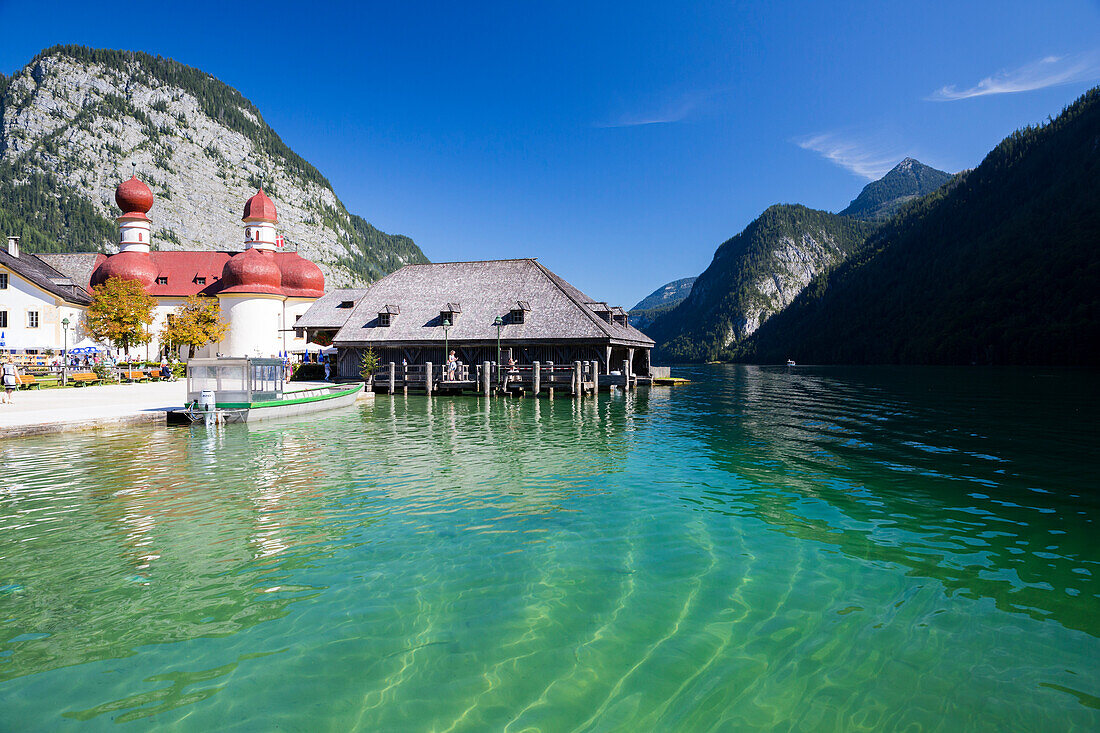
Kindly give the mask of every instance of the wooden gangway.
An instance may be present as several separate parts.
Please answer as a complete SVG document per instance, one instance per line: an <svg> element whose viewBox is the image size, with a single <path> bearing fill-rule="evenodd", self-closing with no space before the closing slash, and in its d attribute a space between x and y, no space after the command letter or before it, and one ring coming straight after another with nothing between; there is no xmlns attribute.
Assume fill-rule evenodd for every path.
<svg viewBox="0 0 1100 733"><path fill-rule="evenodd" d="M459 363L453 371L448 371L445 364L398 364L391 362L378 366L373 373L373 388L375 392L394 394L414 392L429 394L505 394L515 396L580 396L594 394L601 388L608 390L614 385L630 389L637 386L637 377L630 374L625 360L620 374L602 374L600 361L576 361L570 364L541 363L500 365L494 362L470 365Z"/></svg>

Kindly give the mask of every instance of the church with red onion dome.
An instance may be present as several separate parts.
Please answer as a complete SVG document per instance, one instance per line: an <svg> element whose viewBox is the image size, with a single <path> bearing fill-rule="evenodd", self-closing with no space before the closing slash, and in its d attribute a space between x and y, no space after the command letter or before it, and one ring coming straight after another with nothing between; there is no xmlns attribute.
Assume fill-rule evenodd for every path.
<svg viewBox="0 0 1100 733"><path fill-rule="evenodd" d="M200 351L199 356L274 356L305 351L305 337L293 324L324 293L325 277L317 265L295 252L283 252L275 228L279 217L274 203L262 188L245 202L242 220L245 229L243 247L238 251L153 251L150 245L152 221L148 215L155 202L149 187L135 175L118 185L114 198L121 212L117 219L120 228L119 253L98 256L89 284L92 288L113 277L137 281L157 300L155 321L150 330L158 334L170 313L188 297L199 294L219 298L222 319L230 326L225 339Z"/></svg>

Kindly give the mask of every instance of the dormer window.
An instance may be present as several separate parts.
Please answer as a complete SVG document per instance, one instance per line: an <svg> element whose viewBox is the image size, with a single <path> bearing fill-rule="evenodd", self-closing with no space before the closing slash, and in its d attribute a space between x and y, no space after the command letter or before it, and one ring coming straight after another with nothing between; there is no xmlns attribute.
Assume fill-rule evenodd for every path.
<svg viewBox="0 0 1100 733"><path fill-rule="evenodd" d="M198 276L196 276L195 281L196 284L201 285L206 285L207 280L206 277Z"/></svg>
<svg viewBox="0 0 1100 733"><path fill-rule="evenodd" d="M344 300L339 303L336 307L340 309L349 309L353 307L355 301L348 300Z"/></svg>
<svg viewBox="0 0 1100 733"><path fill-rule="evenodd" d="M455 324L458 316L461 312L461 305L457 303L445 303L440 312L440 323L448 322L452 325Z"/></svg>
<svg viewBox="0 0 1100 733"><path fill-rule="evenodd" d="M378 327L389 327L392 323L393 318L400 313L399 307L394 305L386 305L383 309L379 311L377 323Z"/></svg>
<svg viewBox="0 0 1100 733"><path fill-rule="evenodd" d="M156 285L168 285L168 278L165 276L160 276L156 278Z"/></svg>
<svg viewBox="0 0 1100 733"><path fill-rule="evenodd" d="M509 314L509 321L513 324L523 324L525 321L525 313L531 309L528 301L518 301L513 304Z"/></svg>

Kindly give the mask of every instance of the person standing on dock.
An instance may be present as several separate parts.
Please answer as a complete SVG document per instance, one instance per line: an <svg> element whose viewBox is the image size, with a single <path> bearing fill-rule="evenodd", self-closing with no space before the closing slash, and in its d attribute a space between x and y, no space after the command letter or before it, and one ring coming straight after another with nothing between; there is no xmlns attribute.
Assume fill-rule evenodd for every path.
<svg viewBox="0 0 1100 733"><path fill-rule="evenodd" d="M13 394L18 384L18 372L11 355L8 355L7 359L2 368L2 380L4 391L5 392L3 402L7 404L13 404Z"/></svg>
<svg viewBox="0 0 1100 733"><path fill-rule="evenodd" d="M448 381L455 381L458 361L454 350L451 350L447 361L447 367Z"/></svg>

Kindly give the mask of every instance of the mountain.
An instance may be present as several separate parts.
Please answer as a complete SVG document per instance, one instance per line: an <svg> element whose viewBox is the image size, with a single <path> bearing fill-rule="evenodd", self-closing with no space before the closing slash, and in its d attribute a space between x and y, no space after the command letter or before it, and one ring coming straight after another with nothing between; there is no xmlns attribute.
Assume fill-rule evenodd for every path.
<svg viewBox="0 0 1100 733"><path fill-rule="evenodd" d="M866 220L886 220L893 216L907 202L926 195L938 189L952 178L951 174L938 170L907 157L903 160L882 178L866 185L859 195L839 214Z"/></svg>
<svg viewBox="0 0 1100 733"><path fill-rule="evenodd" d="M697 277L688 277L665 284L641 300L629 312L632 324L639 328L644 328L662 314L669 311L681 302L688 296Z"/></svg>
<svg viewBox="0 0 1100 733"><path fill-rule="evenodd" d="M731 347L757 330L767 319L790 303L815 276L846 258L878 225L798 205L773 205L740 233L721 245L707 269L698 277L686 299L644 329L657 342L656 357L670 361L697 361L717 359L728 354Z"/></svg>
<svg viewBox="0 0 1100 733"><path fill-rule="evenodd" d="M778 363L790 357L801 363L1031 364L1096 365L1100 359L1100 90L1097 86L1047 124L1018 131L995 147L978 167L910 206L862 245L844 264L817 278L790 307L767 322L737 351L740 359Z"/></svg>
<svg viewBox="0 0 1100 733"><path fill-rule="evenodd" d="M366 282L413 262L427 262L422 252L409 237L386 234L347 210L318 169L293 152L264 121L258 109L237 91L206 73L171 60L138 52L59 46L42 51L14 76L0 78L0 232L21 235L24 248L35 252L110 251L118 237L112 193L117 183L131 175L131 161L157 197L152 211L154 246L163 249L240 249L244 237L240 221L243 204L261 184L278 207L279 230L289 245L321 266L330 288Z"/></svg>

